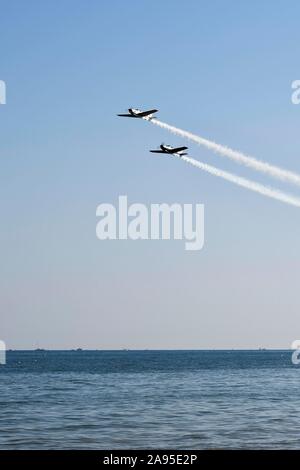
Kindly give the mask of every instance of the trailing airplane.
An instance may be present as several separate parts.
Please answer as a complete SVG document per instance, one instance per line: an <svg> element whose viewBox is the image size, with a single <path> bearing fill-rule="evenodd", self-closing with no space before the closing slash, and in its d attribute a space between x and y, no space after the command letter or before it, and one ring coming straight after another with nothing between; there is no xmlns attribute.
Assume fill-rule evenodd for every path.
<svg viewBox="0 0 300 470"><path fill-rule="evenodd" d="M185 155L187 155L187 153L183 153L185 152L183 151L188 149L188 147L173 147L169 145L163 144L161 144L158 150L150 150L151 153L169 154L176 155L181 157Z"/></svg>
<svg viewBox="0 0 300 470"><path fill-rule="evenodd" d="M127 114L118 114L118 116L123 117L139 118L143 118L147 120L150 120L156 117L152 115L158 111L159 110L154 109L146 111L142 111L138 109L130 108L128 110L129 113Z"/></svg>

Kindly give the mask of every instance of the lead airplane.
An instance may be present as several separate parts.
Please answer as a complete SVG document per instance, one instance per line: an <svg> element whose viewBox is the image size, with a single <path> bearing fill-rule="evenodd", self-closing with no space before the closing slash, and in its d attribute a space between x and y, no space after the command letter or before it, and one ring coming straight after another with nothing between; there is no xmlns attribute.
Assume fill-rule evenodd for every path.
<svg viewBox="0 0 300 470"><path fill-rule="evenodd" d="M173 147L169 145L163 144L161 144L158 150L150 150L151 153L167 154L176 155L181 157L185 155L187 155L188 154L183 152L189 148L187 147Z"/></svg>
<svg viewBox="0 0 300 470"><path fill-rule="evenodd" d="M153 119L155 116L152 115L158 111L159 110L154 109L145 111L142 111L138 109L133 108L129 108L128 111L130 113L126 114L118 114L118 116L122 117L139 118L143 118L149 120Z"/></svg>

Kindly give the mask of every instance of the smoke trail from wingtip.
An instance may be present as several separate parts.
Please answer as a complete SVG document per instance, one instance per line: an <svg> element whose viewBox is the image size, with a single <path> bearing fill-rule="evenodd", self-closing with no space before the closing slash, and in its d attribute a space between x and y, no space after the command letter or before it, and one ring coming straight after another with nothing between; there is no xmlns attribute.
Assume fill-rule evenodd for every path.
<svg viewBox="0 0 300 470"><path fill-rule="evenodd" d="M300 175L291 171L283 169L265 162L256 159L256 158L249 156L225 146L214 142L196 135L190 132L180 129L153 118L150 122L175 134L194 142L211 150L220 155L228 158L246 166L266 174L274 178L297 185L300 185Z"/></svg>
<svg viewBox="0 0 300 470"><path fill-rule="evenodd" d="M222 170L207 164L186 156L182 156L181 159L192 165L205 171L215 176L217 176L245 188L261 194L268 197L279 200L280 201L300 208L300 199L277 190L252 181L247 179Z"/></svg>

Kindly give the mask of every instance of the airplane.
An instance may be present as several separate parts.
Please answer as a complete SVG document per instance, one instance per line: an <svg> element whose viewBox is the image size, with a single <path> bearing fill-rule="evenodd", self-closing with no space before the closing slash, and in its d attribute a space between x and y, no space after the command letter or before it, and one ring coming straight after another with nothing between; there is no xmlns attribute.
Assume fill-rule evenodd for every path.
<svg viewBox="0 0 300 470"><path fill-rule="evenodd" d="M161 144L158 150L150 150L151 153L156 153L169 154L176 155L181 157L185 155L187 155L187 153L183 153L183 151L188 149L188 147L176 147L176 148L169 145L163 144Z"/></svg>
<svg viewBox="0 0 300 470"><path fill-rule="evenodd" d="M118 116L123 117L139 118L143 118L147 120L150 120L154 118L153 114L157 112L159 110L154 109L146 111L142 111L138 109L133 108L129 108L128 110L129 114L118 114Z"/></svg>

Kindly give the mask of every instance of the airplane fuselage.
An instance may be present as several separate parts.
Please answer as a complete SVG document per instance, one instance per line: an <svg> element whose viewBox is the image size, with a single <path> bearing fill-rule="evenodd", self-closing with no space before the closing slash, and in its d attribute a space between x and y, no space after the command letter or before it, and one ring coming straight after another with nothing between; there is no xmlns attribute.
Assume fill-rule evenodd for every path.
<svg viewBox="0 0 300 470"><path fill-rule="evenodd" d="M128 110L128 114L119 114L117 115L123 117L140 118L150 120L154 118L153 114L157 112L157 110L155 109L148 110L146 111L142 111L138 109L133 108L129 108Z"/></svg>
<svg viewBox="0 0 300 470"><path fill-rule="evenodd" d="M188 149L187 147L173 147L169 145L163 144L161 144L158 150L150 150L151 153L165 154L176 155L181 157L188 154L184 152L184 151Z"/></svg>
<svg viewBox="0 0 300 470"><path fill-rule="evenodd" d="M173 147L168 145L161 144L160 147L163 152L168 153L172 153Z"/></svg>
<svg viewBox="0 0 300 470"><path fill-rule="evenodd" d="M132 108L129 108L128 110L130 114L134 117L138 117L138 113L140 113L140 110Z"/></svg>

